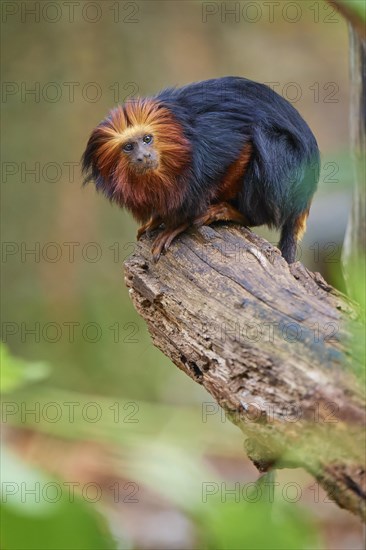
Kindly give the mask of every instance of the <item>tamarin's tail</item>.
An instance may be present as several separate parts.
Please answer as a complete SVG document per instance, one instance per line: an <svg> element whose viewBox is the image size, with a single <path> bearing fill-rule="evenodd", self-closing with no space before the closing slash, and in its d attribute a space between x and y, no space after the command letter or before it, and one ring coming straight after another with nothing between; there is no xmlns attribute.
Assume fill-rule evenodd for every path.
<svg viewBox="0 0 366 550"><path fill-rule="evenodd" d="M309 212L309 207L306 210L296 217L289 218L282 227L281 236L279 245L282 255L286 261L290 264L295 262L297 245L298 242L302 237L306 229L306 223Z"/></svg>
<svg viewBox="0 0 366 550"><path fill-rule="evenodd" d="M284 258L291 264L295 261L297 241L301 238L305 230L311 201L318 184L320 168L320 157L318 148L315 138L305 123L300 119L286 131L275 127L256 127L253 134L254 159L247 173L250 180L245 179L243 197L249 211L249 216L259 225L263 223L282 229L279 247Z"/></svg>

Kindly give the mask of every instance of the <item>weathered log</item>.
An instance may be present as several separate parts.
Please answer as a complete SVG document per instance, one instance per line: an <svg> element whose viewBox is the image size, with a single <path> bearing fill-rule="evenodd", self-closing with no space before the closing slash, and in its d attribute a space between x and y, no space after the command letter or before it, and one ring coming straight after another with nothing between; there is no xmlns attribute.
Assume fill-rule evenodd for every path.
<svg viewBox="0 0 366 550"><path fill-rule="evenodd" d="M262 472L274 467L304 467L317 479L339 505L365 519L366 490L364 426L365 422L365 396L358 372L362 371L362 362L357 356L356 349L363 337L363 328L356 305L325 282L318 273L312 273L298 262L289 267L276 248L247 229L231 225L217 225L193 230L179 237L157 264L153 264L150 252L151 238L144 237L125 264L125 280L135 307L146 321L154 343L182 370L207 390L245 434L248 455Z"/></svg>

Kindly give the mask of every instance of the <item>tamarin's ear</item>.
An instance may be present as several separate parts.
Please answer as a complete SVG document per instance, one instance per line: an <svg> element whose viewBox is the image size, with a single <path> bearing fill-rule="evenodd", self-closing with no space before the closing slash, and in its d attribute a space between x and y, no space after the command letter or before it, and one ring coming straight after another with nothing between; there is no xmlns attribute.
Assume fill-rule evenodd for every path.
<svg viewBox="0 0 366 550"><path fill-rule="evenodd" d="M101 136L99 127L96 127L92 132L90 136L85 150L82 156L81 163L82 161L82 173L84 177L83 184L84 185L93 180L94 180L96 184L101 175L97 165L98 151L101 145Z"/></svg>
<svg viewBox="0 0 366 550"><path fill-rule="evenodd" d="M92 132L88 141L87 146L82 158L82 171L84 175L84 185L93 179L98 190L102 190L108 197L112 197L114 185L113 182L114 174L117 164L122 162L121 169L123 166L123 158L121 158L121 133L111 126L111 120L108 118L98 125Z"/></svg>

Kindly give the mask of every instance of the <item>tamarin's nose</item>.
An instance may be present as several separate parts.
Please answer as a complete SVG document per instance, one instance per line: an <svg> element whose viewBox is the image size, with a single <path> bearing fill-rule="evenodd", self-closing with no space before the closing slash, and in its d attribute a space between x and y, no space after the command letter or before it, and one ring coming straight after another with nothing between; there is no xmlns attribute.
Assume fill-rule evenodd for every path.
<svg viewBox="0 0 366 550"><path fill-rule="evenodd" d="M143 158L147 159L151 158L151 153L147 152L146 152L142 154L144 155L142 156L138 156L136 160L139 162L141 162L145 159Z"/></svg>

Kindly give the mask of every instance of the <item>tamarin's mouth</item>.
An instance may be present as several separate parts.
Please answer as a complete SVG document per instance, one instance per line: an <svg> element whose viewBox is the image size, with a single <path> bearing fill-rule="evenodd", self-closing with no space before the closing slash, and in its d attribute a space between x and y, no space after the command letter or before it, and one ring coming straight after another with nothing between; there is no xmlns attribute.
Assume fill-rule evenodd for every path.
<svg viewBox="0 0 366 550"><path fill-rule="evenodd" d="M159 167L158 166L158 162L155 160L148 160L146 161L137 163L133 163L132 168L135 172L141 174L154 170Z"/></svg>

